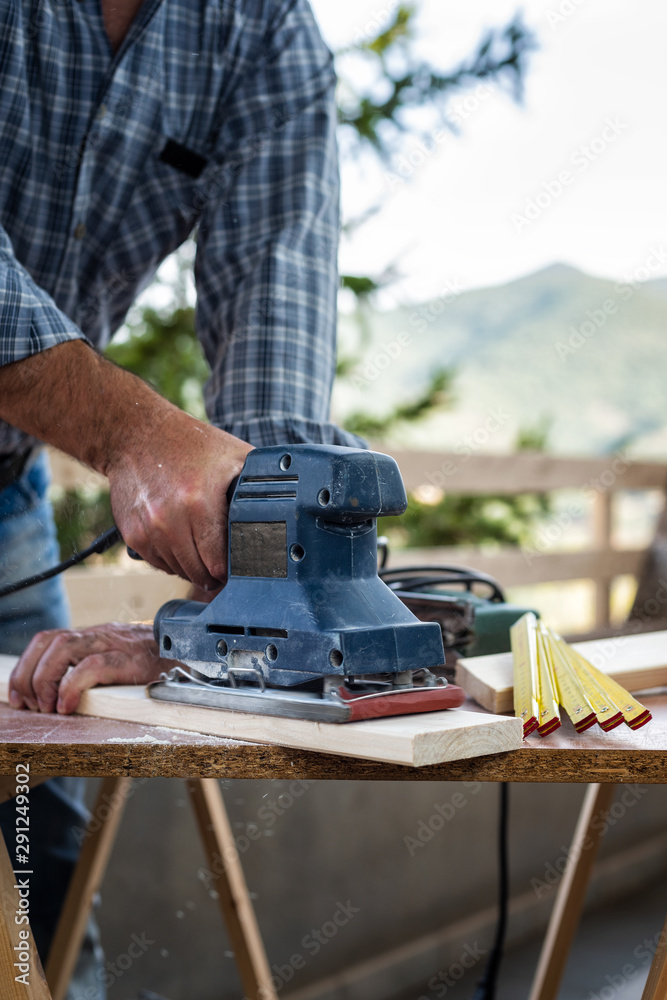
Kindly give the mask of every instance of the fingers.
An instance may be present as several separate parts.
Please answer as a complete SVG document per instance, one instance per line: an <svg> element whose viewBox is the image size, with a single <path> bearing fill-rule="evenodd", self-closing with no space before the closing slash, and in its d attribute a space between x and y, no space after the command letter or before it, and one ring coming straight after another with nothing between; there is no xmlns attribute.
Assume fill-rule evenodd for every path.
<svg viewBox="0 0 667 1000"><path fill-rule="evenodd" d="M206 558L207 550L197 543L194 532L195 528L205 522L206 518L194 518L190 523L186 523L174 542L173 554L183 568L180 575L202 589L209 590L220 586L221 579L215 576L211 570L211 562ZM227 526L224 520L217 530L226 537Z"/></svg>
<svg viewBox="0 0 667 1000"><path fill-rule="evenodd" d="M202 584L197 580L191 578L193 583L205 590L209 590L219 588L220 584L226 582L227 576L227 536L228 532L227 509L226 502L219 511L217 517L210 516L193 521L193 543L205 570L206 582Z"/></svg>
<svg viewBox="0 0 667 1000"><path fill-rule="evenodd" d="M55 630L39 633L32 641L20 659L10 678L10 704L16 708L29 708L33 711L70 713L76 710L83 691L100 684L144 684L156 679L162 670L171 665L160 659L151 626L112 623L83 630Z"/></svg>
<svg viewBox="0 0 667 1000"><path fill-rule="evenodd" d="M121 649L114 649L92 654L86 657L76 666L68 670L60 682L57 701L57 711L61 714L71 714L77 709L83 692L98 685L123 684L146 684L157 679L164 665L157 654L157 645L152 640L140 650L135 643L131 654Z"/></svg>
<svg viewBox="0 0 667 1000"><path fill-rule="evenodd" d="M57 711L61 714L70 714L76 711L83 692L98 685L122 683L124 672L128 673L133 668L127 657L122 651L114 650L105 652L92 654L84 658L79 664L68 671L60 682L57 700Z"/></svg>
<svg viewBox="0 0 667 1000"><path fill-rule="evenodd" d="M54 630L49 632L39 633L32 641L20 659L10 678L10 704L14 707L26 707L34 711L51 712L55 710L61 679L70 667L91 653L102 648L103 640L98 635L69 630Z"/></svg>
<svg viewBox="0 0 667 1000"><path fill-rule="evenodd" d="M65 630L51 630L37 633L19 659L10 676L9 685L9 701L11 706L16 709L25 708L35 711L39 710L38 698L33 686L33 679L35 671L43 656L58 636L65 634Z"/></svg>
<svg viewBox="0 0 667 1000"><path fill-rule="evenodd" d="M206 589L219 585L219 580L212 576L203 560L193 537L191 525L206 517L208 512L203 504L191 504L190 508L184 503L179 506L175 517L173 511L161 509L162 505L153 504L145 516L148 523L136 527L136 518L129 527L123 526L123 536L126 543L136 550L146 562L158 569L190 581ZM223 524L222 535L226 535L226 524ZM201 506L201 511L193 509Z"/></svg>

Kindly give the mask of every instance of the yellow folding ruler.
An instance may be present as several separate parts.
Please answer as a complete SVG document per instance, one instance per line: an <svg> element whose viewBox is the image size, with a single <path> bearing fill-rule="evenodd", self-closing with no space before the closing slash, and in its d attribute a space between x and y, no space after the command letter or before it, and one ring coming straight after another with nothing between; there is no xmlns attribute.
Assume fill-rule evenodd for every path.
<svg viewBox="0 0 667 1000"><path fill-rule="evenodd" d="M564 708L576 731L581 733L597 723L606 732L625 722L631 729L639 729L651 719L651 713L619 684L598 670L559 636L538 621L534 614L526 613L510 629L514 668L514 701L515 715L523 720L524 738L535 730L543 737L561 726L560 705Z"/></svg>

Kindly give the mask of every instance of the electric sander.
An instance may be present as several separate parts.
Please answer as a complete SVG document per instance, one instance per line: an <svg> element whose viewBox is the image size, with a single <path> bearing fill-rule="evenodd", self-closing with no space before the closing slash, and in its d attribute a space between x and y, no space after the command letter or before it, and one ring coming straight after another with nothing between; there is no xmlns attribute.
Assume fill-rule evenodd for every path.
<svg viewBox="0 0 667 1000"><path fill-rule="evenodd" d="M464 692L430 670L445 663L441 627L435 622L420 622L378 575L376 518L404 513L408 501L398 466L391 457L370 451L324 445L304 444L259 448L250 452L229 496L227 586L208 604L186 600L169 601L156 614L154 628L161 656L178 662L148 689L151 697L160 700L318 721L341 722L457 707L465 698Z"/></svg>

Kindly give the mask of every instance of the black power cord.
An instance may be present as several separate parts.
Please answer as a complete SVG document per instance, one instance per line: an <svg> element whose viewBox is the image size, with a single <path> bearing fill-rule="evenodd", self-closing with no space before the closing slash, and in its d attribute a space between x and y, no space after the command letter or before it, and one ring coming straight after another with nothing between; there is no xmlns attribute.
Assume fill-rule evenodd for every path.
<svg viewBox="0 0 667 1000"><path fill-rule="evenodd" d="M498 918L495 939L484 971L473 994L472 1000L494 1000L496 994L497 980L504 949L507 925L509 890L508 830L509 818L509 784L503 781L499 786L500 793L498 839L499 865L499 885Z"/></svg>
<svg viewBox="0 0 667 1000"><path fill-rule="evenodd" d="M73 566L81 563L92 554L101 554L122 540L118 527L114 526L99 536L91 545L55 566L47 570L24 579L0 588L0 598L4 597L52 578Z"/></svg>

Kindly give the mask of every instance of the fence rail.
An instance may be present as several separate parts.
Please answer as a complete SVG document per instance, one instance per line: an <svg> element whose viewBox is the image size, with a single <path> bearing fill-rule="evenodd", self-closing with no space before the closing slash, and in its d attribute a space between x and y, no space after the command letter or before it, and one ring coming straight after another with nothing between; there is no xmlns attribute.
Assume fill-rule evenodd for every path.
<svg viewBox="0 0 667 1000"><path fill-rule="evenodd" d="M667 463L636 462L620 454L604 458L572 458L526 453L511 455L462 455L424 451L391 450L401 470L408 492L430 484L448 493L477 495L496 494L508 496L532 492L551 492L564 489L580 491L592 500L592 530L588 547L570 552L504 548L491 552L475 548L445 547L392 551L392 566L448 564L469 565L495 576L506 587L573 580L592 580L595 586L595 629L609 628L611 587L616 577L628 575L639 577L645 557L645 549L615 549L612 537L614 496L621 490L667 490ZM84 625L113 618L148 617L163 599L184 594L188 585L143 567L117 571L72 570L66 577L76 625ZM65 488L105 485L105 479L56 451L51 454L54 482Z"/></svg>
<svg viewBox="0 0 667 1000"><path fill-rule="evenodd" d="M471 566L495 576L506 587L572 580L592 580L595 587L594 629L604 630L610 627L612 585L616 577L627 575L639 577L645 558L645 549L617 549L612 540L614 496L621 491L659 490L664 496L667 490L667 463L637 462L620 453L604 458L572 458L525 452L514 455L462 455L424 451L391 451L398 463L408 491L414 491L425 485L434 486L454 495L515 495L534 492L548 493L565 489L579 491L592 501L592 529L588 547L570 552L504 549L489 554L478 549L442 548L403 550L392 556L392 565L452 563Z"/></svg>

